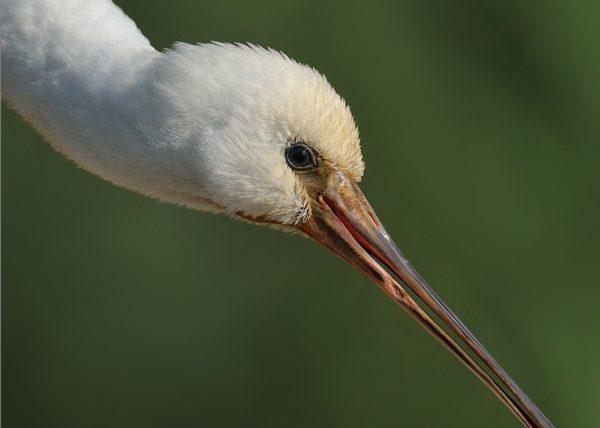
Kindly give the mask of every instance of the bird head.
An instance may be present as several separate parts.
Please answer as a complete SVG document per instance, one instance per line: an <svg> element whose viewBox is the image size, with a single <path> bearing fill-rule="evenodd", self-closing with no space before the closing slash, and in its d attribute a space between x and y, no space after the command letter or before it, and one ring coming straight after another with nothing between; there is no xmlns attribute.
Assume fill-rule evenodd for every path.
<svg viewBox="0 0 600 428"><path fill-rule="evenodd" d="M358 131L348 106L319 72L299 63L276 51L245 45L217 44L190 45L180 43L167 53L160 90L171 103L168 110L178 112L177 130L187 130L185 150L191 151L183 157L195 195L207 199L230 215L253 222L271 224L292 231L309 221L318 202L319 189L341 173L354 183L361 180L364 170Z"/></svg>

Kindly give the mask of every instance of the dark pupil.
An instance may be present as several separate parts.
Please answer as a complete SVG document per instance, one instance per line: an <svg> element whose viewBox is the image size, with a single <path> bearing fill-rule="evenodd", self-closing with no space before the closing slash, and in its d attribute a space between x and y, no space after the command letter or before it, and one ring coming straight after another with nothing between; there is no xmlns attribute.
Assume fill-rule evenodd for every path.
<svg viewBox="0 0 600 428"><path fill-rule="evenodd" d="M312 159L310 154L309 149L303 146L295 146L290 148L288 152L288 156L289 162L293 165L297 167L305 167L311 165Z"/></svg>

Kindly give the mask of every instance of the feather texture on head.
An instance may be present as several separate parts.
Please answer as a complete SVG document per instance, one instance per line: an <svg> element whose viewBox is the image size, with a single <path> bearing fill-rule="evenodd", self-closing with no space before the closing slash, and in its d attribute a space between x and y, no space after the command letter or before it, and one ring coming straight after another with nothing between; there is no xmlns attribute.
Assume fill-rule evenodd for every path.
<svg viewBox="0 0 600 428"><path fill-rule="evenodd" d="M298 63L278 52L251 45L214 44L192 45L178 43L173 50L166 53L157 64L156 89L165 109L162 117L171 117L170 133L188 154L180 158L189 164L185 168L205 193L206 198L220 205L230 212L241 212L251 217L263 217L285 224L301 221L306 210L304 190L285 160L285 149L294 141L302 141L326 159L338 165L359 181L364 169L360 149L358 132L348 107L323 76L313 69ZM186 130L186 135L179 135L182 129Z"/></svg>

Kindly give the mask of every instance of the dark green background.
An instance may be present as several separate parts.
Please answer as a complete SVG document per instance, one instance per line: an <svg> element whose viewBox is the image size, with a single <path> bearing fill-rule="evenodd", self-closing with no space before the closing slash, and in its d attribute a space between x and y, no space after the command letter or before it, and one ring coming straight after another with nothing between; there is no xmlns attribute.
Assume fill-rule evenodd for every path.
<svg viewBox="0 0 600 428"><path fill-rule="evenodd" d="M14 112L2 110L3 423L5 427L518 427L516 419L465 369L361 275L310 241L212 215L165 205L111 185L75 167L45 144ZM461 316L558 427L596 427L600 416L599 214L600 98L600 2L579 0L339 1L119 1L157 48L164 49L175 41L249 41L279 49L325 73L353 110L361 132L367 168L363 188L392 235L431 284Z"/></svg>

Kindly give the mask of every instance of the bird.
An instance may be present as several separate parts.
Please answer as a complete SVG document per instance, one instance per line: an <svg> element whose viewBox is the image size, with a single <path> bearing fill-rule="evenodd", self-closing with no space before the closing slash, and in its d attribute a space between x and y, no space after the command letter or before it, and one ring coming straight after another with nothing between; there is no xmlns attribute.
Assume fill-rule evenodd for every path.
<svg viewBox="0 0 600 428"><path fill-rule="evenodd" d="M129 17L110 0L3 0L0 33L2 97L54 148L82 168L114 184L166 202L198 210L228 215L232 218L304 236L316 241L362 272L480 379L524 426L549 428L553 424L491 355L468 328L423 279L393 241L359 187L364 171L359 133L349 106L321 73L275 50L248 43L175 43L169 50L157 51Z"/></svg>

